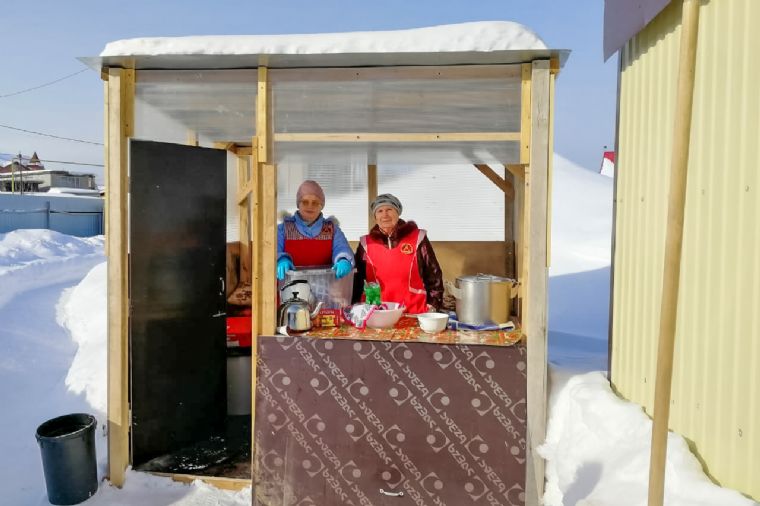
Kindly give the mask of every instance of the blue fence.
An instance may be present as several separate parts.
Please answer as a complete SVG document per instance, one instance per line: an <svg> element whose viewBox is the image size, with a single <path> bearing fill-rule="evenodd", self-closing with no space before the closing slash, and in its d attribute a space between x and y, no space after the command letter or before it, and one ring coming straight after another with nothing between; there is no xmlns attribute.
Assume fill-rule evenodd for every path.
<svg viewBox="0 0 760 506"><path fill-rule="evenodd" d="M103 216L104 200L96 197L69 197L41 195L24 195L0 193L0 234L19 229L49 229L65 234L84 237L104 234L104 221Z"/></svg>

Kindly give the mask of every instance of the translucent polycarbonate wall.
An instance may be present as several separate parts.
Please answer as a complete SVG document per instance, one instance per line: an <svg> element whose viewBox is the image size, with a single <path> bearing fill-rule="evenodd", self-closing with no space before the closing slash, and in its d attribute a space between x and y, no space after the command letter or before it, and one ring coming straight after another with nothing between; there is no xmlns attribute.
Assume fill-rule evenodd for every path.
<svg viewBox="0 0 760 506"><path fill-rule="evenodd" d="M395 193L404 203L403 218L416 220L435 241L487 241L504 240L504 194L474 167L474 163L491 165L495 170L503 172L503 164L519 162L519 143L489 140L488 134L520 131L521 74L519 65L508 66L422 67L343 69L288 69L271 71L275 157L278 167L278 206L281 211L294 212L296 187L305 179L315 179L323 186L327 198L325 214L336 216L349 240L357 240L368 228L367 195L367 165L377 165L378 193ZM484 134L479 141L437 141L411 135L407 143L396 139L380 142L352 139L350 134L363 138L363 134ZM279 134L315 134L309 142L299 141L297 136L283 142ZM336 133L341 141L326 141L325 136Z"/></svg>
<svg viewBox="0 0 760 506"><path fill-rule="evenodd" d="M295 212L297 208L296 201L296 193L299 185L306 179L317 180L325 192L326 202L323 211L324 215L336 217L341 228L349 240L358 240L359 236L367 232L367 164L318 164L320 163L289 165L285 163L278 165L278 184L277 203L280 214Z"/></svg>
<svg viewBox="0 0 760 506"><path fill-rule="evenodd" d="M520 129L521 74L519 65L496 66L424 67L365 68L353 69L292 69L272 70L273 122L276 143L275 154L277 162L356 163L362 158L369 164L423 164L512 163L518 159L518 143L495 140L486 135L463 141L456 138L446 142L410 136L408 142L395 139L364 141L360 134L476 134L517 133ZM282 134L357 134L355 140L301 142L298 138L282 141Z"/></svg>
<svg viewBox="0 0 760 506"><path fill-rule="evenodd" d="M504 194L472 166L484 163L503 173L503 164L519 162L519 137L521 117L521 65L471 65L449 67L397 67L302 69L270 69L272 123L274 134L274 161L278 167L278 207L281 212L295 212L295 190L304 179L315 179L323 185L327 196L326 215L336 215L349 239L355 240L368 229L367 206L367 165L377 165L379 191L395 193L406 203L405 217L414 219L429 231L433 240L503 240ZM212 146L214 142L231 142L248 147L255 133L258 69L225 69L221 70L138 70L135 97L135 138L157 141ZM233 224L228 228L232 239L237 233ZM234 223L234 205L229 214Z"/></svg>
<svg viewBox="0 0 760 506"><path fill-rule="evenodd" d="M426 229L431 241L504 241L504 193L472 165L438 165L400 166L377 166L378 193L392 193L401 200L403 207L402 218L416 221L420 227ZM307 178L318 181L326 193L325 215L336 217L348 239L354 241L368 231L367 166L363 163L340 165L317 164L303 165L278 165L278 206L280 213L294 213L296 209L296 194L298 186ZM503 166L493 168L503 177Z"/></svg>
<svg viewBox="0 0 760 506"><path fill-rule="evenodd" d="M337 69L295 69L271 70L271 77L274 100L275 132L499 132L519 130L521 77L519 66L468 66L464 67L436 67Z"/></svg>
<svg viewBox="0 0 760 506"><path fill-rule="evenodd" d="M502 134L520 135L521 65L471 65L451 67L397 67L322 69L275 69L269 71L272 99L272 120L275 136L275 162L297 164L462 164L477 163L500 164L517 162L519 154L517 138L506 141ZM177 143L197 138L201 145L210 145L214 142L231 142L249 146L254 135L258 69L224 69L220 70L141 70L137 72L135 100L135 138ZM388 134L388 138L360 139L326 142L322 139L283 139L280 134L332 134ZM393 134L411 135L404 139L393 138ZM446 140L435 138L436 134L450 135Z"/></svg>
<svg viewBox="0 0 760 506"><path fill-rule="evenodd" d="M173 71L155 70L142 70L137 72L135 99L135 137L139 139L178 143L187 143L190 137L197 136L200 145L208 146L217 141L233 142L249 146L255 131L255 111L258 73L256 69L227 69L205 71L189 70Z"/></svg>
<svg viewBox="0 0 760 506"><path fill-rule="evenodd" d="M471 165L454 166L450 165L436 166L417 166L411 167L391 166L378 168L378 193L392 193L400 199L403 205L403 218L416 221L419 226L427 230L429 238L435 241L504 241L504 205L505 197L503 191ZM503 178L505 169L501 166L493 166L494 170Z"/></svg>

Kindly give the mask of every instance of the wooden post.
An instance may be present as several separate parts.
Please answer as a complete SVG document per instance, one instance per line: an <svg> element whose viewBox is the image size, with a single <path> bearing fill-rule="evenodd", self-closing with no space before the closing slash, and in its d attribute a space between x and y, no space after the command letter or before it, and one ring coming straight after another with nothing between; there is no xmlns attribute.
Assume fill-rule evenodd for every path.
<svg viewBox="0 0 760 506"><path fill-rule="evenodd" d="M520 164L528 164L530 160L531 126L531 88L532 66L530 63L522 64L521 89L521 119L520 142Z"/></svg>
<svg viewBox="0 0 760 506"><path fill-rule="evenodd" d="M239 277L240 281L251 281L252 258L251 245L251 211L250 207L251 197L249 193L245 199L240 198L245 191L251 187L250 180L249 162L248 157L238 156L237 161L238 193L239 230L240 252L240 264Z"/></svg>
<svg viewBox="0 0 760 506"><path fill-rule="evenodd" d="M501 190L502 190L509 199L514 199L515 195L514 189L510 182L498 174L489 166L485 164L475 164L475 167L492 182Z"/></svg>
<svg viewBox="0 0 760 506"><path fill-rule="evenodd" d="M256 127L259 181L259 218L261 227L259 264L261 285L257 296L261 299L260 331L265 335L273 335L276 330L277 291L276 272L277 227L276 218L277 205L276 200L277 187L276 166L273 162L273 141L274 137L272 119L271 85L266 67L258 67L258 86L256 110Z"/></svg>
<svg viewBox="0 0 760 506"><path fill-rule="evenodd" d="M674 349L680 277L680 268L691 126L694 82L699 21L699 0L684 0L683 4L675 118L673 141L664 264L658 348L650 464L648 506L663 506L665 470Z"/></svg>
<svg viewBox="0 0 760 506"><path fill-rule="evenodd" d="M523 268L525 274L523 287L523 326L527 340L527 426L528 438L526 480L526 505L538 505L543 494L545 465L543 458L537 453L537 447L544 442L546 427L547 381L547 318L546 303L548 280L546 230L548 218L547 214L549 153L550 63L547 59L532 62L530 116L531 120L530 135L530 162L525 175L526 198L524 203L526 215L523 234L525 238Z"/></svg>
<svg viewBox="0 0 760 506"><path fill-rule="evenodd" d="M199 146L199 141L197 132L193 130L188 130L186 133L186 144L190 146Z"/></svg>
<svg viewBox="0 0 760 506"><path fill-rule="evenodd" d="M515 180L511 173L504 166L504 179L512 187L512 194L511 198L505 191L504 198L504 238L506 253L506 260L505 272L508 277L516 279L515 260L515 231L514 227L516 194L515 189Z"/></svg>
<svg viewBox="0 0 760 506"><path fill-rule="evenodd" d="M262 334L262 299L261 295L262 289L262 256L261 245L263 241L263 232L261 204L262 199L261 184L261 172L258 160L257 138L253 137L252 142L253 149L250 160L252 171L251 177L252 183L252 192L250 197L251 209L251 239L252 243L251 256L252 296L252 336L254 340L253 349L255 349L255 340L257 336Z"/></svg>
<svg viewBox="0 0 760 506"><path fill-rule="evenodd" d="M373 164L369 164L367 168L368 196L368 230L372 229L374 225L374 216L369 205L374 201L378 194L377 165Z"/></svg>
<svg viewBox="0 0 760 506"><path fill-rule="evenodd" d="M546 232L546 264L547 268L551 266L551 240L552 218L553 171L553 160L554 150L553 152L554 130L553 124L554 116L555 78L557 73L554 69L558 64L556 59L552 59L551 64L552 70L549 76L549 104L548 159L547 193Z"/></svg>
<svg viewBox="0 0 760 506"><path fill-rule="evenodd" d="M129 315L127 246L128 242L128 180L127 175L128 153L128 140L133 134L135 71L126 69L108 69L107 94L107 125L106 142L107 166L106 170L107 180L106 194L107 202L107 231L106 240L108 256L107 269L108 329L108 477L112 484L118 487L123 485L130 456L129 447L130 414L128 380L128 322Z"/></svg>

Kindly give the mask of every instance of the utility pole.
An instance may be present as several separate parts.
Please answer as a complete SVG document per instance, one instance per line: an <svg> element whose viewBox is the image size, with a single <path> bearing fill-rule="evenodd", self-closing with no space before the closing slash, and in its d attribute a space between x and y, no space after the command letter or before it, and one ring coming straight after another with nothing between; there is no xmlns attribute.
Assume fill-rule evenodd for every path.
<svg viewBox="0 0 760 506"><path fill-rule="evenodd" d="M20 195L23 195L24 191L23 180L23 171L22 156L20 152L19 152L18 156L19 164L19 168L20 190Z"/></svg>
<svg viewBox="0 0 760 506"><path fill-rule="evenodd" d="M15 160L11 160L11 194L15 193L15 173L14 168L15 170Z"/></svg>

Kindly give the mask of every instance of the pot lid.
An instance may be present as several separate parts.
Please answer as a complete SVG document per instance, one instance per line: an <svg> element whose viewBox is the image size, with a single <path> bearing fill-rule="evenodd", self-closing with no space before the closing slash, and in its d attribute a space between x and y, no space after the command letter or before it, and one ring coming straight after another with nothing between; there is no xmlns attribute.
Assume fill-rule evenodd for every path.
<svg viewBox="0 0 760 506"><path fill-rule="evenodd" d="M515 280L505 277L495 275L479 273L474 275L461 276L456 278L458 282L477 283L514 283Z"/></svg>

